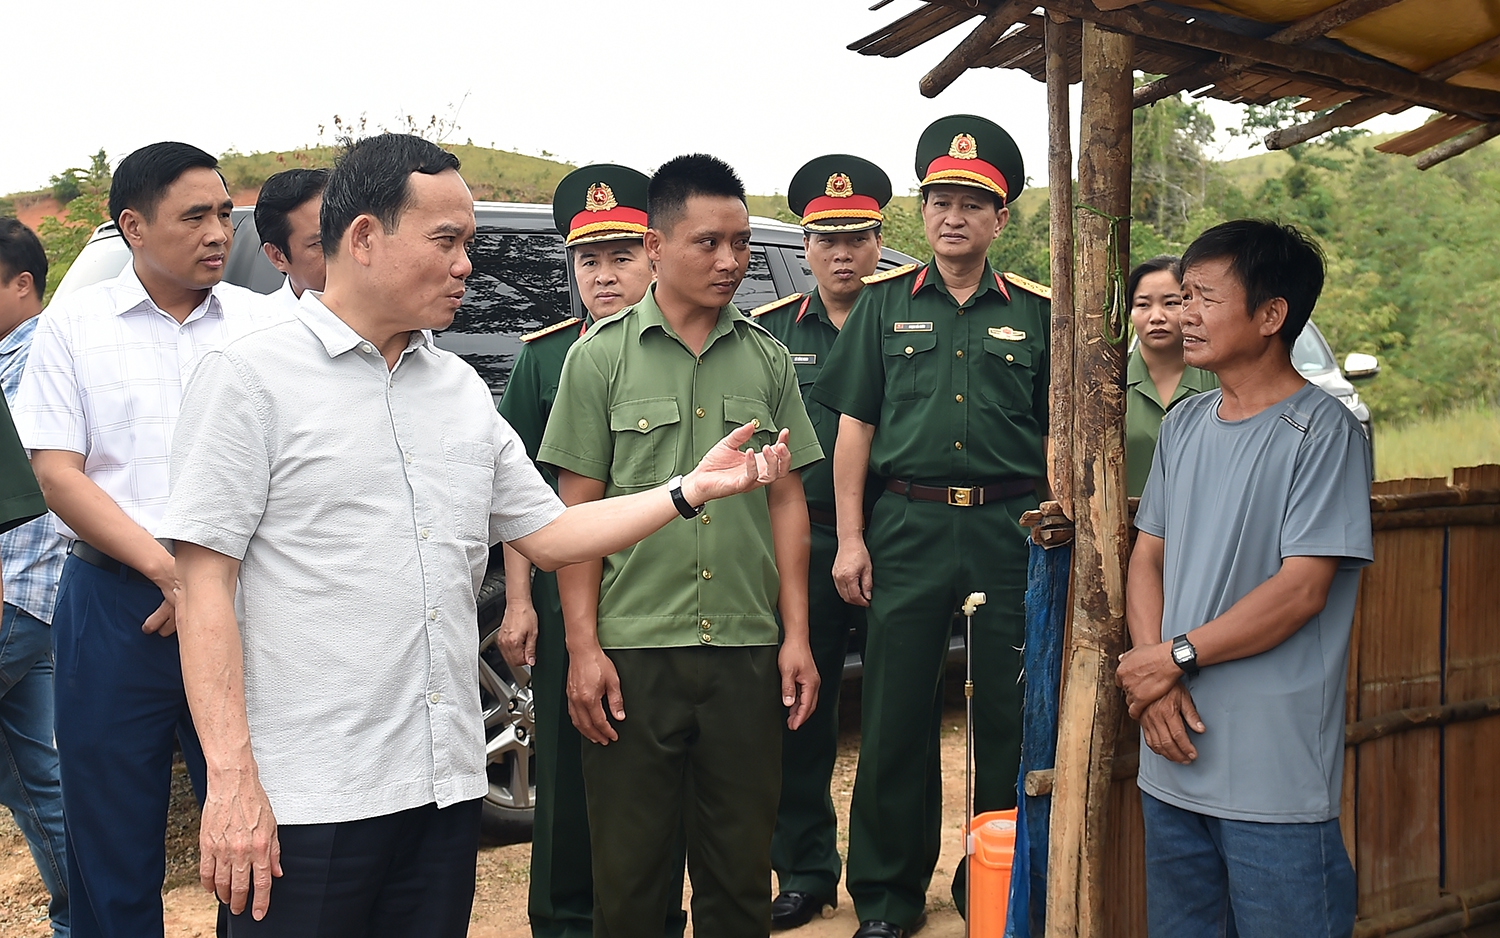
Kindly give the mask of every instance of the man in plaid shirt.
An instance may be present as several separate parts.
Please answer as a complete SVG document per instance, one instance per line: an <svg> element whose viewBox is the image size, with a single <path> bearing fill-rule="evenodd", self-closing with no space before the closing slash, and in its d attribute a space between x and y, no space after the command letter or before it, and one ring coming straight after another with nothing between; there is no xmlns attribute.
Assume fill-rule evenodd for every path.
<svg viewBox="0 0 1500 938"><path fill-rule="evenodd" d="M0 620L0 756L15 769L0 773L0 803L10 809L29 846L51 898L49 909L54 938L69 935L69 924L64 829L57 753L53 743L54 698L50 624L66 551L50 513L0 535L0 568L3 572L3 616ZM28 355L46 285L47 261L37 235L14 218L0 218L0 386L8 403L13 405Z"/></svg>

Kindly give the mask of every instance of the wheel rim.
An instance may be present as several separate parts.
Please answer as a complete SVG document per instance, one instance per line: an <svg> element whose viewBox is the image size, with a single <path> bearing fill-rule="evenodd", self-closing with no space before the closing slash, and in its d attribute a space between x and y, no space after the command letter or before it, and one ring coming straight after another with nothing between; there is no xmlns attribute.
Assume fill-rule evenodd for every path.
<svg viewBox="0 0 1500 938"><path fill-rule="evenodd" d="M496 807L510 811L532 810L536 799L533 743L534 735L534 703L528 675L522 668L517 676L505 662L498 646L496 629L481 641L479 653L479 678L486 743L487 802Z"/></svg>

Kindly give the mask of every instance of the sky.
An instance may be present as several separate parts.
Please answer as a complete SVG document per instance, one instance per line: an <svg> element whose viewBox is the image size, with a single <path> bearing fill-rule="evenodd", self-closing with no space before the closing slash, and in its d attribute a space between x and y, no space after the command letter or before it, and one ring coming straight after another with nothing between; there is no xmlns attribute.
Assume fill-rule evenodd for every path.
<svg viewBox="0 0 1500 938"><path fill-rule="evenodd" d="M18 0L4 12L6 35L38 40L8 43L6 76L31 80L7 95L7 130L0 145L0 193L42 188L60 169L82 165L102 146L114 163L135 147L163 139L186 140L214 153L284 150L331 139L334 116L397 129L408 114L424 125L434 115L458 124L448 138L572 162L620 162L648 172L670 157L693 150L716 154L736 166L752 194L784 193L792 174L806 160L829 151L859 154L883 166L899 194L915 186L913 148L923 128L938 117L961 112L982 114L1007 128L1021 148L1031 186L1046 182L1045 86L1019 70L969 70L935 100L920 96L917 82L973 28L966 24L896 59L861 56L844 47L918 6L917 0L898 0L872 13L869 0L446 0L436 3L396 3L389 0L271 0L255 5L157 0L70 0L65 5ZM1417 126L1427 112L1416 109L1368 124L1378 132ZM1219 128L1239 123L1237 106L1207 102ZM1220 133L1221 159L1251 152ZM1075 141L1079 87L1072 91Z"/></svg>

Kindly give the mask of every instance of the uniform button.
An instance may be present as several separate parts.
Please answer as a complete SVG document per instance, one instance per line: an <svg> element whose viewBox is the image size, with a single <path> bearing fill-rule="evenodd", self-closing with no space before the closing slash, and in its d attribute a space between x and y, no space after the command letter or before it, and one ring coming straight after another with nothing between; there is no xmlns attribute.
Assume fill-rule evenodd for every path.
<svg viewBox="0 0 1500 938"><path fill-rule="evenodd" d="M904 354L910 355L914 353L914 349L911 345L904 348Z"/></svg>
<svg viewBox="0 0 1500 938"><path fill-rule="evenodd" d="M429 620L436 620L438 617L438 612L435 608L429 611L428 616Z"/></svg>
<svg viewBox="0 0 1500 938"><path fill-rule="evenodd" d="M404 456L404 460L407 465L411 465L413 462L413 456L408 452L403 454Z"/></svg>
<svg viewBox="0 0 1500 938"><path fill-rule="evenodd" d="M957 311L957 316L963 316L965 312L965 310L961 308Z"/></svg>
<svg viewBox="0 0 1500 938"><path fill-rule="evenodd" d="M761 424L758 418L752 418L752 425L754 429L760 429Z"/></svg>
<svg viewBox="0 0 1500 938"><path fill-rule="evenodd" d="M703 618L700 622L700 629L705 631L711 628L711 621Z"/></svg>
<svg viewBox="0 0 1500 938"><path fill-rule="evenodd" d="M701 516L701 522L706 525L710 523L710 516L706 514Z"/></svg>
<svg viewBox="0 0 1500 938"><path fill-rule="evenodd" d="M434 692L429 695L429 701L433 704L438 704L441 700L441 696L438 692Z"/></svg>
<svg viewBox="0 0 1500 938"><path fill-rule="evenodd" d="M962 394L956 394L955 397L956 402L962 403L964 399Z"/></svg>
<svg viewBox="0 0 1500 938"><path fill-rule="evenodd" d="M956 350L956 357L960 358L964 357L964 353L962 349Z"/></svg>
<svg viewBox="0 0 1500 938"><path fill-rule="evenodd" d="M1011 354L1006 354L1005 358L1007 362L1013 362L1015 357Z"/></svg>
<svg viewBox="0 0 1500 938"><path fill-rule="evenodd" d="M712 637L710 633L706 632L700 632L700 641L706 644L712 642Z"/></svg>
<svg viewBox="0 0 1500 938"><path fill-rule="evenodd" d="M704 580L708 580L712 579L712 575L711 571L707 570L702 570L702 577Z"/></svg>
<svg viewBox="0 0 1500 938"><path fill-rule="evenodd" d="M643 418L638 421L638 427L643 430L647 429L649 425L648 420Z"/></svg>
<svg viewBox="0 0 1500 938"><path fill-rule="evenodd" d="M695 413L698 418L702 418L706 416L706 410L701 407L696 409Z"/></svg>
<svg viewBox="0 0 1500 938"><path fill-rule="evenodd" d="M361 344L360 348L362 352L369 354L374 352L374 348L370 343L366 342Z"/></svg>
<svg viewBox="0 0 1500 938"><path fill-rule="evenodd" d="M430 538L430 530L425 528L420 531L420 537L425 540Z"/></svg>
<svg viewBox="0 0 1500 938"><path fill-rule="evenodd" d="M956 450L962 450L963 446L962 441L956 441L954 445Z"/></svg>

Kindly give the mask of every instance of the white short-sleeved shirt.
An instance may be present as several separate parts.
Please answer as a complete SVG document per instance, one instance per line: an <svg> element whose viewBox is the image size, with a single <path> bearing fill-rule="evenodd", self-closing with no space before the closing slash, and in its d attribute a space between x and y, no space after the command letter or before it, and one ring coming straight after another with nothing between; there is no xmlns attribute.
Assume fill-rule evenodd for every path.
<svg viewBox="0 0 1500 938"><path fill-rule="evenodd" d="M40 316L14 408L18 433L27 450L65 450L85 456L84 473L120 506L130 519L154 535L169 493L169 454L183 389L194 367L207 352L219 348L232 337L265 321L271 312L264 297L237 286L220 282L181 324L158 307L148 295L131 264L117 278L92 285L50 305ZM78 536L59 519L58 532L71 540Z"/></svg>
<svg viewBox="0 0 1500 938"><path fill-rule="evenodd" d="M205 358L185 396L172 456L173 496L158 534L240 558L240 617L247 713L260 778L280 824L331 823L380 816L435 802L441 806L482 797L488 789L477 668L476 596L492 544L525 536L556 518L564 508L527 457L522 441L497 413L489 389L469 365L416 332L395 368L308 290L293 319L255 331Z"/></svg>

